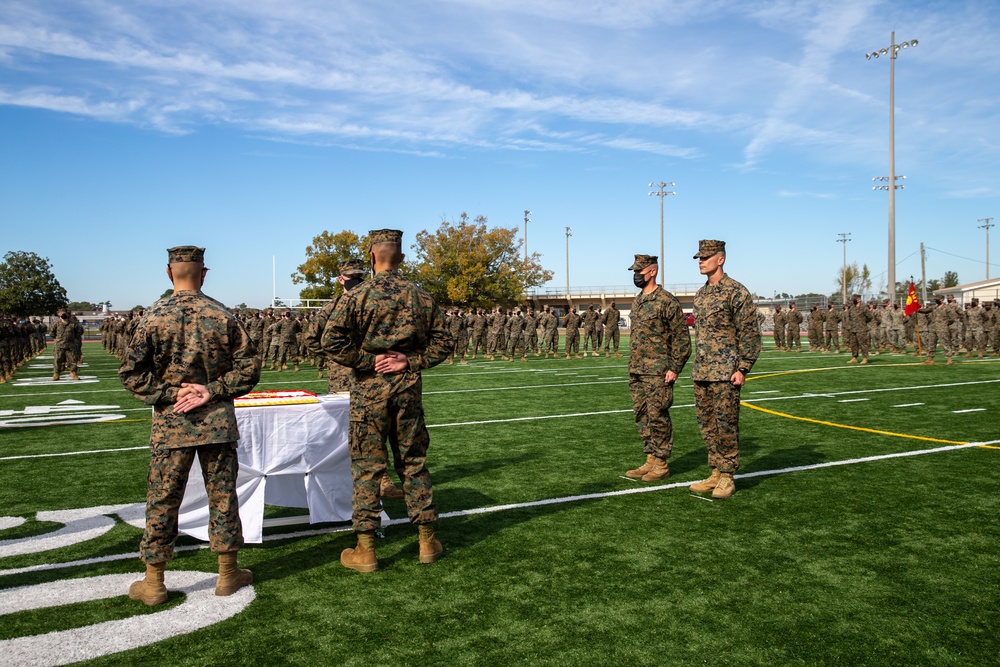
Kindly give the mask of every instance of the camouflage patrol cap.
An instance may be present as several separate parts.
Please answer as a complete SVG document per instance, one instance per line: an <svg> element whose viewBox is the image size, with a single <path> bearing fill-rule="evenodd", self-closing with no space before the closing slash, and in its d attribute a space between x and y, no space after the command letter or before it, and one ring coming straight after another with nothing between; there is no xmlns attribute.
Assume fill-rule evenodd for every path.
<svg viewBox="0 0 1000 667"><path fill-rule="evenodd" d="M344 262L339 265L340 275L363 275L367 269L367 264L364 260L352 259Z"/></svg>
<svg viewBox="0 0 1000 667"><path fill-rule="evenodd" d="M693 257L695 259L707 258L712 256L719 252L725 252L725 242L717 240L700 240L698 251Z"/></svg>
<svg viewBox="0 0 1000 667"><path fill-rule="evenodd" d="M651 265L658 264L658 257L656 256L641 254L634 254L634 263L627 269L634 271L640 271Z"/></svg>
<svg viewBox="0 0 1000 667"><path fill-rule="evenodd" d="M167 249L168 255L168 263L183 262L196 262L203 263L205 248L193 246L179 246Z"/></svg>
<svg viewBox="0 0 1000 667"><path fill-rule="evenodd" d="M379 230L370 230L368 236L369 244L373 245L381 243L388 243L401 244L403 232L399 230L385 229Z"/></svg>

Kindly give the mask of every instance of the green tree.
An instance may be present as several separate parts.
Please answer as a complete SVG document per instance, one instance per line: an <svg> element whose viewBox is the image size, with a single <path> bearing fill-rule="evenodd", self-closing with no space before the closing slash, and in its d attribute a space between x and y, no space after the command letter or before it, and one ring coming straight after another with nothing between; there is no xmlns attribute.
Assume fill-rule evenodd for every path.
<svg viewBox="0 0 1000 667"><path fill-rule="evenodd" d="M5 254L0 266L0 311L19 316L51 314L68 304L66 292L54 275L48 258L43 258L32 252L18 251L10 251Z"/></svg>
<svg viewBox="0 0 1000 667"><path fill-rule="evenodd" d="M69 310L75 312L80 311L91 311L100 309L100 305L89 302L77 301L68 303L65 307Z"/></svg>
<svg viewBox="0 0 1000 667"><path fill-rule="evenodd" d="M447 306L486 307L497 305L509 306L523 301L527 289L543 284L552 278L553 273L544 269L539 261L540 255L536 252L525 260L521 251L523 241L517 239L518 228L487 227L487 217L480 215L471 221L466 213L462 213L458 223L443 221L435 232L418 232L414 246L415 262L404 266L404 273L424 288L439 303Z"/></svg>
<svg viewBox="0 0 1000 667"><path fill-rule="evenodd" d="M339 265L350 259L364 258L367 253L367 237L359 236L350 230L344 230L335 234L325 231L313 238L312 244L306 247L306 259L291 276L293 284L305 283L305 287L300 290L299 297L303 299L333 299L342 289L336 278L340 275Z"/></svg>
<svg viewBox="0 0 1000 667"><path fill-rule="evenodd" d="M159 299L162 299L167 297L173 294L173 289L172 287L167 289L160 295Z"/></svg>
<svg viewBox="0 0 1000 667"><path fill-rule="evenodd" d="M859 269L855 261L844 269L839 270L836 282L838 289L841 293L846 279L848 299L853 294L860 294L862 295L870 293L872 283L870 271L866 263Z"/></svg>
<svg viewBox="0 0 1000 667"><path fill-rule="evenodd" d="M954 287L959 285L959 277L957 272L951 271L946 271L941 281L944 288Z"/></svg>

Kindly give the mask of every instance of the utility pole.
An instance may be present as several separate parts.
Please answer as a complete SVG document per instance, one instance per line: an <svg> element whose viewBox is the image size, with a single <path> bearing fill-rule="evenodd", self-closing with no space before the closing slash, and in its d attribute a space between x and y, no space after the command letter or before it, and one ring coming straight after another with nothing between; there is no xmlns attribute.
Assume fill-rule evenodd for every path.
<svg viewBox="0 0 1000 667"><path fill-rule="evenodd" d="M927 285L925 265L925 254L924 243L921 241L920 249L922 285L921 292L921 303L926 304L927 300Z"/></svg>
<svg viewBox="0 0 1000 667"><path fill-rule="evenodd" d="M993 218L983 218L978 220L978 222L985 223L978 227L986 230L986 274L985 278L989 281L989 229L994 226L992 223Z"/></svg>
<svg viewBox="0 0 1000 667"><path fill-rule="evenodd" d="M846 243L850 241L851 233L838 233L839 238L836 241L843 244L843 258L842 281L842 294L843 304L847 304L847 274L846 251Z"/></svg>
<svg viewBox="0 0 1000 667"><path fill-rule="evenodd" d="M660 200L660 254L658 259L659 265L658 274L660 278L660 286L664 288L664 280L665 272L663 269L665 261L664 252L664 197L677 194L672 191L668 191L667 188L675 186L675 182L661 182L657 183L651 182L647 186L652 187L658 186L659 189L648 193L649 196L659 196Z"/></svg>
<svg viewBox="0 0 1000 667"><path fill-rule="evenodd" d="M569 250L569 239L572 235L572 228L567 226L565 229L566 239L566 283L567 301L571 306L572 301L570 297L570 273Z"/></svg>
<svg viewBox="0 0 1000 667"><path fill-rule="evenodd" d="M527 231L527 227L530 220L531 210L524 210L524 260L526 265L528 261L528 254Z"/></svg>

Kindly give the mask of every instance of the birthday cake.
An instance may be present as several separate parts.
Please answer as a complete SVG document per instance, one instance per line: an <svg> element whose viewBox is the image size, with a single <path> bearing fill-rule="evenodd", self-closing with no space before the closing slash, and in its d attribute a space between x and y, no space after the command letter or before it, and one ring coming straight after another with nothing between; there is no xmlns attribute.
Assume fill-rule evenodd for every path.
<svg viewBox="0 0 1000 667"><path fill-rule="evenodd" d="M248 407L282 405L302 404L319 403L318 399L314 393L303 390L283 390L279 391L258 391L247 394L234 400L235 407Z"/></svg>

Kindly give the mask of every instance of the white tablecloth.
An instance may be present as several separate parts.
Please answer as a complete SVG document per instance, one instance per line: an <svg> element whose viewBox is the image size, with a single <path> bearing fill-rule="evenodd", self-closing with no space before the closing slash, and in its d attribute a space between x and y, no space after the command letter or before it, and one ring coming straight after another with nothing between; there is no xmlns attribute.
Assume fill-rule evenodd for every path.
<svg viewBox="0 0 1000 667"><path fill-rule="evenodd" d="M351 519L351 480L348 435L349 400L346 393L320 396L317 404L247 407L236 408L240 437L238 448L240 466L237 490L245 542L260 543L262 539L264 505L308 508L310 523L346 521ZM208 540L208 503L200 468L197 460L191 470L180 512L178 530L198 539Z"/></svg>

